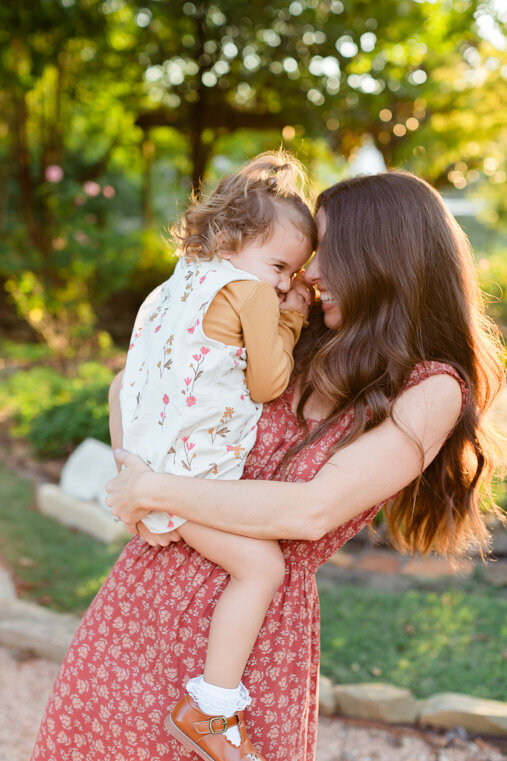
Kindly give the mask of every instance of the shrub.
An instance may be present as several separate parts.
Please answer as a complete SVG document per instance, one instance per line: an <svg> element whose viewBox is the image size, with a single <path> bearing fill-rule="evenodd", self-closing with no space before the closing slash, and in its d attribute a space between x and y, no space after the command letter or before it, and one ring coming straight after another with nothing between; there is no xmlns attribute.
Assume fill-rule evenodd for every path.
<svg viewBox="0 0 507 761"><path fill-rule="evenodd" d="M79 365L72 376L65 375L50 367L40 367L14 373L0 383L0 404L3 419L10 420L10 435L27 438L38 454L46 456L64 456L76 445L89 436L108 442L108 410L107 393L113 374L110 369L97 362L87 362Z"/></svg>
<svg viewBox="0 0 507 761"><path fill-rule="evenodd" d="M45 410L30 422L27 437L36 453L41 456L60 456L69 453L75 446L88 437L93 437L109 444L108 409L107 393L109 384L76 390L69 401L56 405Z"/></svg>

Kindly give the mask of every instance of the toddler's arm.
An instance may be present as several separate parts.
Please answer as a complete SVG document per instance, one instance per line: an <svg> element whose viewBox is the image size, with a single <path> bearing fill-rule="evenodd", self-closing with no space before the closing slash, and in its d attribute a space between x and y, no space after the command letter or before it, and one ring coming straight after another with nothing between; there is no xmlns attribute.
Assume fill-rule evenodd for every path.
<svg viewBox="0 0 507 761"><path fill-rule="evenodd" d="M251 398L256 402L268 402L280 395L287 387L294 365L292 354L295 345L298 340L307 315L307 309L303 313L304 304L292 305L281 311L276 293L272 286L261 281L241 307L240 316L244 343L247 353L246 379Z"/></svg>

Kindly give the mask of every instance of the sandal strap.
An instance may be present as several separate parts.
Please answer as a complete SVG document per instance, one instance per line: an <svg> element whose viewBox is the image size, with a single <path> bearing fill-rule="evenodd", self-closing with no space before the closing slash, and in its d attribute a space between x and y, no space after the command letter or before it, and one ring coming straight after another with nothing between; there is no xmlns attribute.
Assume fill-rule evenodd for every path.
<svg viewBox="0 0 507 761"><path fill-rule="evenodd" d="M211 716L208 720L194 722L193 727L196 732L203 735L208 734L223 734L231 727L239 724L239 719L237 715L231 717L219 716Z"/></svg>

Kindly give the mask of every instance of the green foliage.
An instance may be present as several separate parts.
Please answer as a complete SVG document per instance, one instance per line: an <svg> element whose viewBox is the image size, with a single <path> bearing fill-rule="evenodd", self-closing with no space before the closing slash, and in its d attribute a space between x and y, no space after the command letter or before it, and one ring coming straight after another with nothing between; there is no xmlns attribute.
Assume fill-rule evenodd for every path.
<svg viewBox="0 0 507 761"><path fill-rule="evenodd" d="M105 545L79 532L70 530L41 514L33 508L33 489L29 482L18 477L0 465L0 556L13 571L21 598L43 603L56 610L80 614L84 612L97 592L123 546L121 541Z"/></svg>
<svg viewBox="0 0 507 761"><path fill-rule="evenodd" d="M400 595L385 592L375 589L344 585L323 590L320 595L322 612L321 665L323 673L340 683L388 681L401 687L407 687L421 698L437 692L454 691L504 701L507 690L507 677L501 644L507 635L507 602L491 588L471 584L469 588L433 592L410 590Z"/></svg>
<svg viewBox="0 0 507 761"><path fill-rule="evenodd" d="M488 313L502 328L505 336L507 333L507 257L505 249L499 249L486 258L479 258L479 271L481 286L485 295Z"/></svg>
<svg viewBox="0 0 507 761"><path fill-rule="evenodd" d="M475 0L420 2L383 0L377 3L305 0L264 2L260 0L217 0L213 2L163 3L150 0L77 0L63 3L35 0L29 4L9 3L0 7L0 180L6 191L0 200L0 275L19 314L61 357L81 356L97 347L96 322L121 293L137 296L144 274L152 286L169 269L171 251L164 250L160 232L163 226L181 215L190 189L202 176L210 182L257 151L283 144L299 153L323 185L339 178L348 159L368 132L390 166L405 166L437 184L480 188L481 197L489 196L494 208L485 210L488 224L499 225L506 216L504 192L507 85L507 55L502 28L504 10Z"/></svg>
<svg viewBox="0 0 507 761"><path fill-rule="evenodd" d="M86 438L91 437L109 443L108 411L107 392L109 384L105 384L91 389L87 388L76 391L68 402L56 405L44 411L30 422L27 437L35 452L40 456L60 456L71 451L74 447Z"/></svg>
<svg viewBox="0 0 507 761"><path fill-rule="evenodd" d="M69 377L49 367L38 367L25 371L18 371L0 382L0 407L11 422L11 434L28 438L37 453L46 456L63 456L89 435L108 442L108 416L107 393L113 374L111 370L97 362L86 362L78 366L76 375Z"/></svg>
<svg viewBox="0 0 507 761"><path fill-rule="evenodd" d="M32 364L38 361L51 358L51 352L48 346L42 343L21 343L6 339L0 340L0 355L7 364L9 361L18 362L24 362Z"/></svg>

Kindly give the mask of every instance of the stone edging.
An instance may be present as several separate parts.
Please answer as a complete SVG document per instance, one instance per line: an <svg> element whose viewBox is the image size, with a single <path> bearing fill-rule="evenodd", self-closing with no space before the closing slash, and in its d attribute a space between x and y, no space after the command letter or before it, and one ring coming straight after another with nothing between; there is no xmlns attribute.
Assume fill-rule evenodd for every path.
<svg viewBox="0 0 507 761"><path fill-rule="evenodd" d="M417 700L410 690L383 683L365 683L341 685L335 685L326 677L321 675L319 686L319 709L321 714L326 716L339 715L361 719L391 723L416 724L449 729L461 727L470 732L497 735L507 735L507 702L482 699L459 693L437 693L424 700Z"/></svg>
<svg viewBox="0 0 507 761"><path fill-rule="evenodd" d="M382 683L335 685L328 678L320 676L319 710L323 716L339 715L389 723L417 724L443 728L462 727L469 732L499 735L507 735L507 703L481 699L457 693L439 693L425 700L417 700L409 690ZM31 651L44 658L61 662L80 622L79 618L73 615L57 613L41 606L17 599L13 584L8 573L0 569L0 646Z"/></svg>

